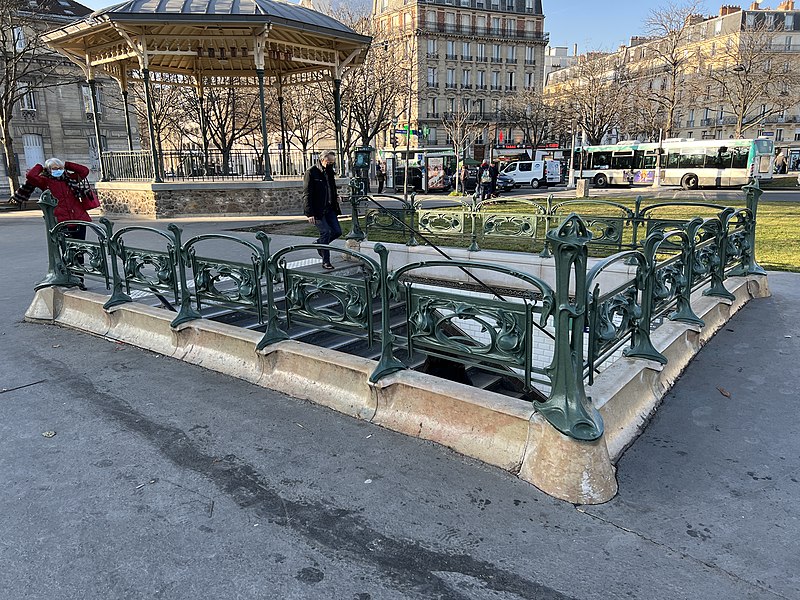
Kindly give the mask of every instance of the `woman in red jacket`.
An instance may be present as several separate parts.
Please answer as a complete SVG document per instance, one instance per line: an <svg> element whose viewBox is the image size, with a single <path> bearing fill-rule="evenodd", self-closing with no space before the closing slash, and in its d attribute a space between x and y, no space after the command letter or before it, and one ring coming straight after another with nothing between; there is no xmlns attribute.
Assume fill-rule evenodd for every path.
<svg viewBox="0 0 800 600"><path fill-rule="evenodd" d="M31 186L50 191L57 201L54 213L58 222L71 220L91 222L92 220L81 202L82 192L78 184L89 175L89 169L82 165L70 162L65 162L57 158L49 158L44 165L37 164L27 173L26 182ZM69 225L64 236L76 239L85 240L86 236L86 227L81 225ZM83 255L78 255L78 263L83 264ZM80 287L85 290L82 282Z"/></svg>
<svg viewBox="0 0 800 600"><path fill-rule="evenodd" d="M46 161L44 166L37 164L27 173L27 183L43 190L50 190L58 202L55 211L55 216L58 222L69 220L93 221L81 203L81 193L78 183L87 177L90 169L77 163L65 162L57 158L51 158ZM76 226L69 228L70 237L81 239L85 239L85 226Z"/></svg>

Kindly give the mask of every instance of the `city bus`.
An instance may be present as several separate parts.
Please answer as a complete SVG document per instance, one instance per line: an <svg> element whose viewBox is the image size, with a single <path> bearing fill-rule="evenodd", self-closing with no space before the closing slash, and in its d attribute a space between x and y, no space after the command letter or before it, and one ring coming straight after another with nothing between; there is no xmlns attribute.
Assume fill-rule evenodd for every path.
<svg viewBox="0 0 800 600"><path fill-rule="evenodd" d="M774 144L771 139L754 139L700 140L669 139L658 143L645 143L633 141L621 142L615 145L586 146L583 150L577 148L574 156L573 167L576 178L588 179L597 187L626 184L631 185L654 183L659 152L661 169L660 184L665 185L679 185L685 189L695 189L702 186L717 187L746 185L751 179L771 179L774 159Z"/></svg>

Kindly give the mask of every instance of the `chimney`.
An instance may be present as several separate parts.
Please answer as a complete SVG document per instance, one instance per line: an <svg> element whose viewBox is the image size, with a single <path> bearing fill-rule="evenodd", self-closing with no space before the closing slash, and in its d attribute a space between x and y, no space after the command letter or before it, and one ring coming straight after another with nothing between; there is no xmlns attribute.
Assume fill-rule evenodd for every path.
<svg viewBox="0 0 800 600"><path fill-rule="evenodd" d="M739 6L729 5L722 5L720 9L719 16L722 17L741 11L741 9Z"/></svg>
<svg viewBox="0 0 800 600"><path fill-rule="evenodd" d="M794 0L786 0L782 2L777 6L776 10L781 11L793 11L794 9Z"/></svg>
<svg viewBox="0 0 800 600"><path fill-rule="evenodd" d="M750 7L749 10L760 10L760 0L757 0L753 2Z"/></svg>

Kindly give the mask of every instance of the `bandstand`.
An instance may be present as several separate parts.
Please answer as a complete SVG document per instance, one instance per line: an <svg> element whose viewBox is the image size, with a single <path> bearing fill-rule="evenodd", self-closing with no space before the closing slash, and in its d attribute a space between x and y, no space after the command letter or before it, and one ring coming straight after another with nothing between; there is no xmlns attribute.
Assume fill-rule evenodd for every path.
<svg viewBox="0 0 800 600"><path fill-rule="evenodd" d="M300 200L299 168L288 163L285 124L281 129L281 153L276 157L279 164L272 165L265 107L268 93L276 94L281 121L284 125L283 88L295 85L315 85L324 80L332 81L333 124L340 174L343 170L341 118L341 81L344 70L362 63L371 39L356 32L331 17L312 10L275 0L206 0L201 2L133 0L96 12L83 19L48 33L45 38L47 44L82 68L90 88L97 145L101 148L101 127L97 107L96 75L100 70L116 80L121 89L128 130L128 152L102 152L101 179L96 185L105 210L111 213L130 213L155 217L170 217L192 214L271 214L296 211ZM197 158L160 153L155 131L152 99L153 73L180 75L192 82L202 107L207 82L221 78L250 79L259 92L262 149L255 157L211 169L206 163L201 170L179 170L175 168ZM134 150L128 95L131 82L142 86L147 117L148 150Z"/></svg>

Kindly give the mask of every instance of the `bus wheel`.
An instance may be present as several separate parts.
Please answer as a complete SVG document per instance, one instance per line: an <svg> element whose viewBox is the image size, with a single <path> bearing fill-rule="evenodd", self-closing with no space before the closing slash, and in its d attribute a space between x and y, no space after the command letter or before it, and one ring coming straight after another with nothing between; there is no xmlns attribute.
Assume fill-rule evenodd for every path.
<svg viewBox="0 0 800 600"><path fill-rule="evenodd" d="M685 174L681 181L681 185L683 189L689 190L698 189L698 178L696 174Z"/></svg>
<svg viewBox="0 0 800 600"><path fill-rule="evenodd" d="M538 189L540 186L540 180L539 180L535 178L531 180L531 187L534 189Z"/></svg>
<svg viewBox="0 0 800 600"><path fill-rule="evenodd" d="M608 185L608 181L607 177L603 174L598 174L594 179L594 183L596 187L600 188L604 188Z"/></svg>

